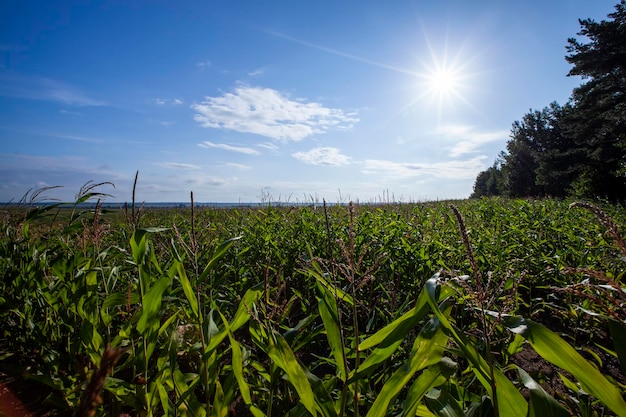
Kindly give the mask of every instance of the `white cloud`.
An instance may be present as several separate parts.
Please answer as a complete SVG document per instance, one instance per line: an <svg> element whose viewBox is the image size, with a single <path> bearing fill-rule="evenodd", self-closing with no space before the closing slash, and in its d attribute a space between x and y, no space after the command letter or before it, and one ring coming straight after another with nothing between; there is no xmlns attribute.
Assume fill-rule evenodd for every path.
<svg viewBox="0 0 626 417"><path fill-rule="evenodd" d="M264 74L265 70L263 67L260 67L248 73L248 75L253 77L260 76Z"/></svg>
<svg viewBox="0 0 626 417"><path fill-rule="evenodd" d="M209 141L205 141L197 145L204 148L216 148L228 151L236 152L251 155L257 155L261 153L254 149L246 147L239 147L226 144L219 144L213 143Z"/></svg>
<svg viewBox="0 0 626 417"><path fill-rule="evenodd" d="M152 100L153 103L160 106L169 105L167 104L176 105L182 105L185 101L179 98L170 99L162 98L156 98Z"/></svg>
<svg viewBox="0 0 626 417"><path fill-rule="evenodd" d="M365 160L362 172L366 174L381 175L385 175L391 178L409 178L425 176L429 176L437 178L454 179L470 179L475 177L477 173L485 169L484 156L480 156L465 161L457 160L428 163L403 163L381 160Z"/></svg>
<svg viewBox="0 0 626 417"><path fill-rule="evenodd" d="M225 165L232 167L242 170L247 170L251 169L251 167L247 165L236 163L228 163Z"/></svg>
<svg viewBox="0 0 626 417"><path fill-rule="evenodd" d="M76 116L81 116L82 114L82 113L74 111L67 110L65 109L61 109L59 112L62 114Z"/></svg>
<svg viewBox="0 0 626 417"><path fill-rule="evenodd" d="M175 124L177 122L173 121L161 120L152 119L148 119L148 122L151 123L158 124L165 127L169 127Z"/></svg>
<svg viewBox="0 0 626 417"><path fill-rule="evenodd" d="M351 158L341 153L339 149L332 147L318 147L305 152L297 152L292 154L293 157L307 164L314 165L335 166L351 164Z"/></svg>
<svg viewBox="0 0 626 417"><path fill-rule="evenodd" d="M197 165L184 163L168 162L164 162L166 163L162 163L158 164L160 165L167 168L182 169L192 169L196 170L201 169L201 167Z"/></svg>
<svg viewBox="0 0 626 417"><path fill-rule="evenodd" d="M298 141L315 134L321 134L331 129L350 129L358 120L355 113L345 113L339 109L328 108L319 103L311 102L307 103L302 99L293 100L272 89L242 86L219 97L205 97L205 101L193 104L191 108L197 112L193 118L204 127L231 130L247 133L251 133L283 141Z"/></svg>
<svg viewBox="0 0 626 417"><path fill-rule="evenodd" d="M202 71L203 71L211 66L211 62L208 60L205 61L196 63L196 66Z"/></svg>
<svg viewBox="0 0 626 417"><path fill-rule="evenodd" d="M448 125L437 128L433 133L442 136L447 139L457 142L450 150L450 156L454 158L458 157L462 155L476 152L482 145L500 140L504 141L509 137L509 132L505 131L500 131L480 132L476 131L474 127L462 125Z"/></svg>
<svg viewBox="0 0 626 417"><path fill-rule="evenodd" d="M279 146L271 142L266 142L256 145L259 147L261 147L270 150L275 150L279 149Z"/></svg>

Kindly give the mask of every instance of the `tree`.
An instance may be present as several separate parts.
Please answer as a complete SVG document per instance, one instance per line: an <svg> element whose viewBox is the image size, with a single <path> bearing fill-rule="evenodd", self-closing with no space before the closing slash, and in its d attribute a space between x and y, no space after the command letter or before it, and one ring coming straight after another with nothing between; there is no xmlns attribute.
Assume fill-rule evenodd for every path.
<svg viewBox="0 0 626 417"><path fill-rule="evenodd" d="M515 197L538 196L550 196L561 197L571 194L584 197L598 197L626 201L626 0L622 0L615 6L616 11L608 15L609 19L598 23L590 19L580 20L581 30L578 35L587 39L585 43L575 38L568 39L566 60L573 66L568 75L582 77L584 82L573 90L570 102L564 106L553 103L540 111L532 110L513 124L503 163L478 174L473 194L487 195L495 190L501 194ZM499 186L494 188L489 185L497 178Z"/></svg>
<svg viewBox="0 0 626 417"><path fill-rule="evenodd" d="M477 177L474 184L473 192L470 198L489 197L503 195L505 192L504 175L501 166L502 160L496 160L493 165L485 171L480 172Z"/></svg>
<svg viewBox="0 0 626 417"><path fill-rule="evenodd" d="M567 194L570 184L577 174L576 168L581 154L575 142L563 132L563 118L570 110L569 106L561 107L558 103L554 102L542 110L531 110L519 121L514 122L511 132L511 138L507 144L506 164L507 194L514 197L533 196L544 196L563 197Z"/></svg>
<svg viewBox="0 0 626 417"><path fill-rule="evenodd" d="M614 13L608 15L612 20L604 20L599 23L589 19L579 21L582 28L578 35L588 39L588 43L583 43L572 37L568 41L566 60L573 66L568 75L573 76L581 76L585 82L573 91L572 100L572 111L567 116L565 122L568 135L574 138L580 148L586 150L586 158L581 164L581 172L573 184L578 193L587 196L598 196L622 200L626 199L626 0L621 0Z"/></svg>

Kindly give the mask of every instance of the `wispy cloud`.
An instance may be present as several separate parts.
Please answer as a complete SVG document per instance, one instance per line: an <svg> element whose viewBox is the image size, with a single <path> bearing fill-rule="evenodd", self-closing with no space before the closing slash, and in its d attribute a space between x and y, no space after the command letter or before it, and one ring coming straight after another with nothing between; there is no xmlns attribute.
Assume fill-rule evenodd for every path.
<svg viewBox="0 0 626 417"><path fill-rule="evenodd" d="M165 127L169 127L175 124L177 122L173 121L163 120L152 119L148 119L148 122L153 124L157 124Z"/></svg>
<svg viewBox="0 0 626 417"><path fill-rule="evenodd" d="M205 141L197 145L204 148L216 148L228 151L246 154L251 155L257 155L261 153L253 148L244 147L240 147L226 144L219 144L213 143L209 141Z"/></svg>
<svg viewBox="0 0 626 417"><path fill-rule="evenodd" d="M242 170L250 170L252 167L249 166L244 164L234 163L227 163L226 165L230 167L236 168Z"/></svg>
<svg viewBox="0 0 626 417"><path fill-rule="evenodd" d="M77 116L81 116L82 114L82 113L74 111L66 110L67 109L62 109L58 111L60 112L59 113L67 115Z"/></svg>
<svg viewBox="0 0 626 417"><path fill-rule="evenodd" d="M315 134L321 134L331 129L350 129L358 120L356 113L345 113L339 109L328 108L319 103L311 102L307 103L304 99L297 99L293 100L274 89L242 86L237 88L232 92L219 97L206 97L202 103L195 103L190 107L197 112L193 118L204 127L231 130L247 133L251 133L283 141L298 141Z"/></svg>
<svg viewBox="0 0 626 417"><path fill-rule="evenodd" d="M414 71L408 70L404 68L398 67L368 59L363 57L341 51L293 37L279 32L265 29L260 29L265 32L277 37L305 46L322 51L327 53L367 64L373 66L393 71L398 73L412 75L414 76L419 75Z"/></svg>
<svg viewBox="0 0 626 417"><path fill-rule="evenodd" d="M254 77L260 76L264 74L265 72L265 68L261 67L249 72L248 75Z"/></svg>
<svg viewBox="0 0 626 417"><path fill-rule="evenodd" d="M259 147L261 147L270 150L275 150L279 149L279 146L274 143L270 142L265 142L257 145Z"/></svg>
<svg viewBox="0 0 626 417"><path fill-rule="evenodd" d="M104 141L103 139L91 137L75 135L62 134L50 133L43 133L40 135L72 140L76 141L92 143L103 143Z"/></svg>
<svg viewBox="0 0 626 417"><path fill-rule="evenodd" d="M346 165L351 163L351 158L345 155L343 155L339 149L332 147L317 147L319 148L314 148L306 152L297 152L292 154L293 157L307 164L313 165L334 166Z"/></svg>
<svg viewBox="0 0 626 417"><path fill-rule="evenodd" d="M438 178L453 179L467 179L474 178L478 172L485 169L484 156L480 156L467 160L457 160L428 163L404 163L382 160L365 160L362 172L366 174L381 175L394 179L427 176Z"/></svg>
<svg viewBox="0 0 626 417"><path fill-rule="evenodd" d="M197 170L201 169L201 167L197 165L184 163L170 162L166 162L157 164L166 168L181 169L188 169Z"/></svg>
<svg viewBox="0 0 626 417"><path fill-rule="evenodd" d="M90 97L75 87L59 81L43 77L35 76L28 76L12 73L0 72L0 95L10 97L32 100L49 101L61 103L74 106L102 106L107 104L103 101L99 100Z"/></svg>
<svg viewBox="0 0 626 417"><path fill-rule="evenodd" d="M205 70L211 66L211 62L208 60L204 60L206 61L198 62L196 63L196 67L200 69L200 71L204 71Z"/></svg>
<svg viewBox="0 0 626 417"><path fill-rule="evenodd" d="M179 98L168 99L166 98L157 98L150 100L155 104L160 106L171 105L180 105L184 104L184 100Z"/></svg>
<svg viewBox="0 0 626 417"><path fill-rule="evenodd" d="M460 125L446 125L435 129L434 134L443 137L448 140L456 142L450 151L450 156L454 158L458 157L462 155L476 152L482 145L492 142L499 141L504 141L508 138L509 132L505 131L488 131L484 132L478 131L472 126Z"/></svg>

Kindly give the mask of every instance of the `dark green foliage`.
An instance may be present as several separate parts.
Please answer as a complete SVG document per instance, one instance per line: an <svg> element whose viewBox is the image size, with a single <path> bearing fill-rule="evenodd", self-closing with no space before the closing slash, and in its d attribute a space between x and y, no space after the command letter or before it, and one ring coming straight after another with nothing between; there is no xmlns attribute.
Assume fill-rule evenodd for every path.
<svg viewBox="0 0 626 417"><path fill-rule="evenodd" d="M573 90L571 100L564 107L554 103L540 111L532 110L513 124L503 163L479 174L474 189L473 197L500 195L515 197L557 197L572 196L588 198L603 198L622 201L626 199L626 3L622 0L616 7L616 11L607 16L611 19L598 22L589 19L580 20L581 30L578 35L586 38L587 43L571 37L568 41L566 59L573 66L568 75L583 77L584 83Z"/></svg>

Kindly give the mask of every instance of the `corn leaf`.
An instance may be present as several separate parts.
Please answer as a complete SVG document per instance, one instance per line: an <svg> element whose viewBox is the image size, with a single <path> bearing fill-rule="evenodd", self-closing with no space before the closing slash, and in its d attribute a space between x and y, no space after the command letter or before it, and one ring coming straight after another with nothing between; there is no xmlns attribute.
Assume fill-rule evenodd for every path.
<svg viewBox="0 0 626 417"><path fill-rule="evenodd" d="M230 341L232 357L232 369L238 385L242 399L252 414L256 417L263 417L266 415L253 403L249 386L245 380L243 366L243 357L240 344L234 337L226 318L220 313L225 326L228 332L228 336Z"/></svg>
<svg viewBox="0 0 626 417"><path fill-rule="evenodd" d="M327 337L335 363L341 380L345 381L349 371L346 369L345 350L342 340L343 340L340 328L338 306L334 297L329 289L318 281L317 285L321 295L318 301L318 309L323 322Z"/></svg>
<svg viewBox="0 0 626 417"><path fill-rule="evenodd" d="M430 410L436 415L440 417L465 417L465 414L456 401L445 388L443 389L432 389L426 396L426 401ZM502 414L506 416L508 414Z"/></svg>
<svg viewBox="0 0 626 417"><path fill-rule="evenodd" d="M407 395L402 416L415 416L417 413L424 396L433 388L437 387L445 383L448 379L456 370L456 363L450 359L444 357L440 362L425 369L415 380L409 389Z"/></svg>
<svg viewBox="0 0 626 417"><path fill-rule="evenodd" d="M211 271L217 263L224 255L228 249L232 246L234 242L240 239L242 237L236 237L227 240L219 245L212 257L208 262L200 276L199 279L202 283L208 276Z"/></svg>
<svg viewBox="0 0 626 417"><path fill-rule="evenodd" d="M170 287L171 281L169 277L165 276L155 282L142 299L142 310L137 325L137 329L140 333L144 333L147 329L159 325L159 319L156 317L160 309L163 295L166 289Z"/></svg>
<svg viewBox="0 0 626 417"><path fill-rule="evenodd" d="M409 332L414 329L430 310L430 306L428 303L428 295L426 291L422 291L419 296L415 307L359 344L359 350L363 351L376 346L376 348L370 353L359 367L357 372L351 376L350 380L354 379L371 372L391 356L395 352ZM449 286L442 289L444 297L450 295L453 291Z"/></svg>
<svg viewBox="0 0 626 417"><path fill-rule="evenodd" d="M433 311L440 320L448 335L452 338L462 354L468 361L471 369L481 383L488 391L493 399L492 384L497 387L496 393L500 416L525 417L528 410L528 405L525 399L510 380L497 368L490 369L488 362L480 355L473 344L465 336L458 332L441 310L437 304L440 286L436 275L426 282L425 289L429 293L428 301ZM490 380L492 372L495 381Z"/></svg>
<svg viewBox="0 0 626 417"><path fill-rule="evenodd" d="M281 335L274 331L269 338L269 345L268 354L276 366L282 369L286 374L290 383L292 384L298 394L300 401L312 416L318 416L314 393L304 370L296 358L294 353Z"/></svg>
<svg viewBox="0 0 626 417"><path fill-rule="evenodd" d="M543 326L530 320L519 317L503 317L503 323L510 331L522 335L532 346L539 355L556 366L568 372L581 382L584 389L607 406L618 415L626 415L626 403L622 397L620 391L615 385L608 381L598 369L586 360L570 345L563 339L555 333Z"/></svg>
<svg viewBox="0 0 626 417"><path fill-rule="evenodd" d="M184 266L180 261L176 261L176 268L181 284L184 293L189 304L191 308L195 319L199 319L199 309L198 302L190 281L185 271Z"/></svg>
<svg viewBox="0 0 626 417"><path fill-rule="evenodd" d="M541 387L532 377L522 369L518 368L519 377L522 382L530 391L530 398L529 417L541 417L545 416L558 417L569 417L570 413Z"/></svg>
<svg viewBox="0 0 626 417"><path fill-rule="evenodd" d="M147 251L147 233L154 233L167 230L167 228L144 228L142 229L137 229L133 234L130 241L133 259L133 260L137 265L141 264L145 255Z"/></svg>
<svg viewBox="0 0 626 417"><path fill-rule="evenodd" d="M388 410L395 399L418 371L439 362L442 358L445 346L448 338L443 331L437 318L433 318L424 326L414 343L408 361L395 372L384 385L375 400L367 415L369 417L383 416L387 415ZM449 314L450 309L448 308L446 314Z"/></svg>
<svg viewBox="0 0 626 417"><path fill-rule="evenodd" d="M229 325L230 331L235 331L242 327L250 318L250 312L252 309L254 304L258 301L262 294L263 283L261 283L248 290L241 301L235 314ZM228 335L228 329L223 329L211 337L211 338L205 350L205 357L217 347Z"/></svg>

